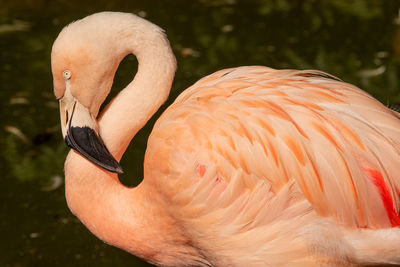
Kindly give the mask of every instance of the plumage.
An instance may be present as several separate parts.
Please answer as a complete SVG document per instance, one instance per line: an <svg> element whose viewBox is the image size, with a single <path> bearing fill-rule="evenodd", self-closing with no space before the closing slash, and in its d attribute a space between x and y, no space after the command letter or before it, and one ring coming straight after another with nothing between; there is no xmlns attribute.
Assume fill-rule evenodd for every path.
<svg viewBox="0 0 400 267"><path fill-rule="evenodd" d="M183 92L158 120L149 139L147 157L146 171L151 172L157 169L159 156L168 161L168 167L158 175L167 177L159 183L172 183L169 187L174 194L169 198L180 199L176 208L187 212L182 216L186 222L192 215L188 228L214 239L218 236L222 239L236 237L237 247L254 242L257 247L249 249L238 266L249 264L245 261L260 250L259 261L273 265L282 264L291 258L286 253L278 251L283 261L273 262L269 253L290 245L295 234L283 239L284 243L276 243L274 249L263 244L273 243L267 233L272 224L287 220L292 223L304 220L297 228L322 226L314 225L314 219L325 225L325 220L335 225L326 225L326 231L342 231L334 228L342 227L356 231L396 227L397 247L400 243L398 234L399 218L398 214L399 176L396 170L400 164L399 151L400 123L395 113L358 88L323 75L308 75L316 71L278 70L257 66L224 70L206 77ZM186 190L177 194L172 190L176 185L176 177L197 176L198 184L189 184ZM199 165L207 169L205 175L176 173L181 167L191 165L194 172ZM231 240L227 250L238 258L244 248L231 252L235 241ZM258 232L251 238L237 237L238 233ZM339 265L341 260L334 253L329 261ZM330 241L339 247L344 245L345 240ZM280 234L287 229L281 225L275 234ZM324 243L329 240L319 240L316 249ZM198 223L203 220L208 223L199 228ZM210 181L202 181L206 176ZM197 204L193 213L193 203ZM351 254L342 256L351 258ZM214 225L217 229L209 230ZM221 266L231 263L223 262ZM233 205L238 198L237 206ZM384 258L384 252L379 257Z"/></svg>
<svg viewBox="0 0 400 267"><path fill-rule="evenodd" d="M346 266L364 263L400 263L400 173L400 126L399 113L389 109L365 92L328 74L313 70L277 70L260 66L247 66L221 70L203 78L182 93L157 121L149 138L144 163L144 180L138 187L130 189L120 184L116 175L105 171L86 160L78 153L71 151L66 162L66 196L70 208L91 231L105 241L156 264L174 266L317 266L324 265ZM101 28L107 35L126 41L122 54L99 55L119 62L129 52L138 53L139 71L134 80L107 106L98 119L100 135L113 156L120 159L131 139L163 102L169 92L175 67L175 61L167 41L159 28L133 15L108 12L93 15L68 27L53 47L53 76L69 68L58 54L64 55L63 41L74 35L74 28L89 29L100 20L108 22ZM117 63L100 65L100 73L107 73L106 85L99 89L86 80L86 88L74 89L72 83L79 84L79 80L71 81L71 91L79 103L79 91L84 90L100 90L93 104L84 104L94 115L109 91L108 79L115 73ZM105 41L95 33L88 39L82 38L76 43L85 45L91 40L96 40L96 50L102 51L98 39ZM62 97L64 88L61 82L55 82L56 96ZM83 94L84 103L89 103L91 92ZM67 60L73 61L77 54L71 53ZM82 66L71 70L73 76ZM114 40L107 39L108 45L112 47ZM84 65L85 71L93 65Z"/></svg>

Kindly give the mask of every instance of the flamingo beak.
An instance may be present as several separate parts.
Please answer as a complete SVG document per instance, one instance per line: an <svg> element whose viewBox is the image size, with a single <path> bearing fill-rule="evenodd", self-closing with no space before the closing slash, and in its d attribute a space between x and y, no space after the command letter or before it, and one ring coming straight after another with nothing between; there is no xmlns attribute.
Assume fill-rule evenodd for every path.
<svg viewBox="0 0 400 267"><path fill-rule="evenodd" d="M122 167L120 165L114 158L108 150L101 138L98 129L98 125L95 118L90 114L89 110L73 97L68 90L65 94L63 98L60 99L60 112L62 131L64 139L67 145L95 164L111 172L118 173L123 173Z"/></svg>

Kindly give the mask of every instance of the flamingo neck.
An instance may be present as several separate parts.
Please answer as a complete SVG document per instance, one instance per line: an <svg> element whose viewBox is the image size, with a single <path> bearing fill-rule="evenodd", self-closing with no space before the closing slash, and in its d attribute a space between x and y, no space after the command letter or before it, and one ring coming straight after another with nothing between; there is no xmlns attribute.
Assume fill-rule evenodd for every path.
<svg viewBox="0 0 400 267"><path fill-rule="evenodd" d="M184 244L188 243L184 234L169 215L164 203L154 188L149 184L143 183L134 188L128 188L120 184L116 174L110 173L95 166L72 149L67 158L65 166L65 187L67 203L70 209L91 232L106 243L117 247L155 264L172 265L174 256L181 254L191 256L197 253L191 248L187 248Z"/></svg>
<svg viewBox="0 0 400 267"><path fill-rule="evenodd" d="M131 34L126 34L131 37L122 41L122 53L117 58L121 59L128 54L133 54L137 57L138 63L138 71L131 83L117 95L101 113L99 118L100 134L107 147L116 159L120 160L131 140L135 135L146 123L165 101L169 94L176 68L176 60L166 37L162 31L157 27L156 29L152 28L147 31L143 30L135 32ZM152 27L156 26L151 24Z"/></svg>
<svg viewBox="0 0 400 267"><path fill-rule="evenodd" d="M66 198L71 211L97 236L104 241L155 263L165 262L158 253L168 251L168 239L176 239L180 234L173 230L174 221L166 213L165 208L157 193L149 184L141 183L137 188L127 188L120 183L116 174L110 173L96 166L74 151L70 151L65 164L66 188ZM117 40L109 38L110 42L115 42L115 61L119 62L128 54L135 54L138 60L138 71L131 83L124 89L107 105L98 118L100 134L104 142L113 156L119 160L134 136L146 123L168 97L176 67L176 61L169 44L161 29L154 25L134 16L135 23L131 24L129 28L117 29L114 34L119 34ZM112 68L111 73L115 73L116 63Z"/></svg>

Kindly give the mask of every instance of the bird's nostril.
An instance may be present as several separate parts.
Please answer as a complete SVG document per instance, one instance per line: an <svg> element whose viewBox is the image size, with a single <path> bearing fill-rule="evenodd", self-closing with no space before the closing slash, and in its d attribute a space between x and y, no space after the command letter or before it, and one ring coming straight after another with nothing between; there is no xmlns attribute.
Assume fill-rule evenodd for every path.
<svg viewBox="0 0 400 267"><path fill-rule="evenodd" d="M65 116L66 120L65 121L66 125L68 122L68 118L69 120L68 115L68 111L66 111Z"/></svg>

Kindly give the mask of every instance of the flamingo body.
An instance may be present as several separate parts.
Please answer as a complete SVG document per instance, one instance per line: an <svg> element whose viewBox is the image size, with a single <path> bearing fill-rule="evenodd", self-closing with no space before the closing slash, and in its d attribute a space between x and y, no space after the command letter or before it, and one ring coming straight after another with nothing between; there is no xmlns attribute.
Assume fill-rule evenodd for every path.
<svg viewBox="0 0 400 267"><path fill-rule="evenodd" d="M221 70L202 79L184 91L157 121L149 138L145 156L143 181L137 188L126 188L119 183L117 176L98 167L73 150L69 154L66 163L66 195L69 207L92 232L104 241L159 265L180 266L319 266L323 264L335 266L365 263L400 263L400 195L400 156L400 125L399 114L387 108L365 92L330 75L316 71L278 70L258 66ZM74 127L91 127L101 136L110 153L119 161L133 136L164 101L169 92L175 67L175 61L167 41L159 28L135 16L119 13L106 12L91 16L70 26L61 33L53 48L52 63L56 95L64 103L61 112L64 134ZM109 45L99 57L114 56L111 64L93 64L97 57L87 52L88 64L83 66L67 65L81 54L64 52L65 44L77 30L97 28L104 20L103 31L88 40L80 36L78 44L105 38ZM110 83L119 61L129 52L138 54L139 70L134 80L107 106L94 123L100 105L109 91ZM71 112L70 100L90 117L75 115L75 120L62 112ZM88 71L93 65L100 69L104 82L98 84L96 76ZM60 72L70 68L73 76L61 80ZM90 78L75 75L81 67ZM78 87L81 79L86 88ZM84 121L94 119L88 125Z"/></svg>
<svg viewBox="0 0 400 267"><path fill-rule="evenodd" d="M358 233L363 229L389 229L394 227L398 238L399 181L397 171L400 161L399 157L400 123L397 113L388 109L362 90L317 71L276 70L258 66L222 70L204 78L183 92L158 120L149 139L145 163L145 177L157 177L154 182L180 212L179 221L183 221L203 246L216 246L212 249L220 253L225 250L227 259L235 254L235 261L220 261L219 266L236 265L245 266L251 258L262 265L268 262L273 265L281 265L285 262L294 262L300 249L304 257L299 263L308 265L315 260L334 265L349 264L353 259L345 251L352 240L347 240L347 236L339 238L334 235ZM314 259L310 261L310 246L316 245ZM265 255L280 255L275 262L272 256L264 263ZM383 240L365 238L364 243L379 242ZM330 249L334 249L333 257L325 254ZM290 231L287 237L282 231Z"/></svg>

